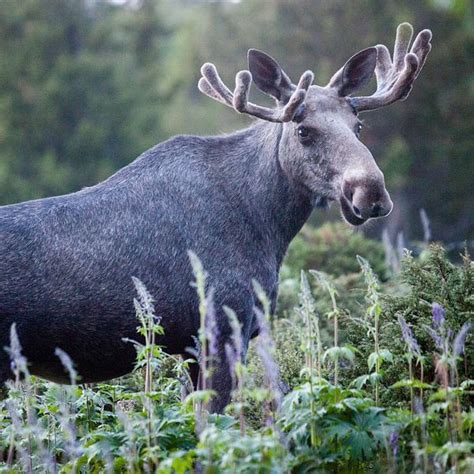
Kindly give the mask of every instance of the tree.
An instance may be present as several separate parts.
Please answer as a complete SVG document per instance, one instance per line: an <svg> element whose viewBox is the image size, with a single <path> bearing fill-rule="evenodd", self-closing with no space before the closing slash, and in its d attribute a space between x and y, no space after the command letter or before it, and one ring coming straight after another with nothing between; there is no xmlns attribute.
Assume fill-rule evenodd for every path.
<svg viewBox="0 0 474 474"><path fill-rule="evenodd" d="M0 68L0 201L4 203L57 194L78 189L85 185L92 185L135 158L138 153L159 140L159 100L155 69L150 67L153 58L159 62L157 39L163 34L152 8L152 2L143 2L138 9L117 8L103 1L91 2L84 0L28 0L23 2L0 3L0 35L3 51Z"/></svg>

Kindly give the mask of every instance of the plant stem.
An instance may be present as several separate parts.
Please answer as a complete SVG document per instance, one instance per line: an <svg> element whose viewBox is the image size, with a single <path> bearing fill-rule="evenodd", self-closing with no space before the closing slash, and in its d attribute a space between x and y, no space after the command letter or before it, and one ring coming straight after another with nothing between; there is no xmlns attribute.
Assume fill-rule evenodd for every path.
<svg viewBox="0 0 474 474"><path fill-rule="evenodd" d="M240 432L241 436L245 436L245 421L243 405L244 403L244 396L243 392L244 386L243 381L243 377L240 375L238 379L239 393L239 399L240 405L239 416Z"/></svg>
<svg viewBox="0 0 474 474"><path fill-rule="evenodd" d="M459 376L458 371L455 360L453 368L455 379L456 389L456 416L457 432L459 439L463 440L462 415L461 403L459 395Z"/></svg>
<svg viewBox="0 0 474 474"><path fill-rule="evenodd" d="M338 348L338 312L337 307L334 313L334 347ZM334 360L335 367L334 370L334 384L336 388L338 385L338 371L339 367L338 360L339 358L337 354ZM334 300L334 304L335 306L335 302Z"/></svg>
<svg viewBox="0 0 474 474"><path fill-rule="evenodd" d="M380 362L379 351L380 353L379 332L379 317L376 313L374 320L374 348L376 355L375 372L376 370L375 391L375 403L377 407L379 403L379 382Z"/></svg>
<svg viewBox="0 0 474 474"><path fill-rule="evenodd" d="M319 320L317 317L316 322L316 328L315 326L316 332L317 354L317 369L319 381L321 379L322 375L322 368L321 364L322 360L322 346L320 334L319 324Z"/></svg>
<svg viewBox="0 0 474 474"><path fill-rule="evenodd" d="M421 383L420 394L421 400L423 400L424 390L423 391L424 375L424 364L422 358L420 361L420 377Z"/></svg>

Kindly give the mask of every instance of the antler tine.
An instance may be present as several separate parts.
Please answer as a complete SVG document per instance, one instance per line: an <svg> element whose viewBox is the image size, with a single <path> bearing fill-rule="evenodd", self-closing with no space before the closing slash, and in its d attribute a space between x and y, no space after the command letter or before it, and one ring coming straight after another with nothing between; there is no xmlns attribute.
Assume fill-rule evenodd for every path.
<svg viewBox="0 0 474 474"><path fill-rule="evenodd" d="M413 36L413 28L411 24L406 22L401 24L397 27L396 36L394 47L393 59L393 63L396 69L399 70L403 67L406 54L407 54L410 43Z"/></svg>
<svg viewBox="0 0 474 474"><path fill-rule="evenodd" d="M419 66L415 78L418 76L426 61L426 59L431 50L432 46L430 42L432 38L432 33L429 29L425 29L418 34L410 51L418 57L419 61Z"/></svg>
<svg viewBox="0 0 474 474"><path fill-rule="evenodd" d="M397 78L395 82L388 87L382 83L382 86L377 88L377 92L371 96L365 97L356 97L350 100L352 104L356 109L358 111L373 110L392 103L396 101L405 99L408 95L411 89L419 63L416 55L410 53L405 58L404 63L404 68Z"/></svg>
<svg viewBox="0 0 474 474"><path fill-rule="evenodd" d="M390 55L388 48L384 45L376 45L377 52L377 56L376 63L375 72L377 83L377 89L378 91L381 87L383 83L384 85L387 81L392 68L392 63Z"/></svg>
<svg viewBox="0 0 474 474"><path fill-rule="evenodd" d="M240 71L236 76L236 84L233 95L220 78L214 65L210 63L207 63L202 66L201 71L203 77L199 80L198 87L201 92L210 97L233 108L240 113L244 113L271 122L288 122L293 119L298 109L305 99L307 92L314 78L312 71L307 71L302 75L298 84L286 105L280 108L272 109L254 104L248 101L249 92L252 81L252 77L250 72L246 70Z"/></svg>
<svg viewBox="0 0 474 474"><path fill-rule="evenodd" d="M233 96L231 92L223 82L219 76L216 67L211 63L205 63L201 68L201 73L203 77L207 80L207 85L211 87L214 91L220 97L220 101L233 108ZM213 94L209 94L205 91L201 91L208 95L212 98L217 99Z"/></svg>
<svg viewBox="0 0 474 474"><path fill-rule="evenodd" d="M226 105L229 105L212 87L209 83L205 77L201 77L198 83L198 88L201 92L209 97Z"/></svg>
<svg viewBox="0 0 474 474"><path fill-rule="evenodd" d="M247 71L240 71L236 77L236 88L234 94L234 106L237 111L258 117L271 122L290 122L294 117L298 108L305 100L307 91L314 78L312 71L306 71L301 77L298 85L285 106L281 108L272 109L259 106L248 101L248 94L252 80L251 74Z"/></svg>
<svg viewBox="0 0 474 474"><path fill-rule="evenodd" d="M431 49L430 41L432 37L431 30L423 30L417 36L409 52L408 50L413 34L413 27L407 23L402 23L398 28L395 43L392 63L388 49L383 45L377 45L377 61L375 71L377 82L377 90L373 95L366 97L356 97L350 100L356 111L372 110L392 103L399 100L406 100L411 90L414 82L421 70Z"/></svg>
<svg viewBox="0 0 474 474"><path fill-rule="evenodd" d="M298 109L305 101L307 92L312 83L314 79L314 74L310 71L306 71L301 77L295 90L291 96L288 102L282 110L281 113L283 122L292 121Z"/></svg>
<svg viewBox="0 0 474 474"><path fill-rule="evenodd" d="M245 113L270 122L279 122L275 113L275 110L265 107L259 106L248 101L248 97L252 79L251 73L249 71L243 70L236 75L236 86L234 92L233 107L240 113Z"/></svg>

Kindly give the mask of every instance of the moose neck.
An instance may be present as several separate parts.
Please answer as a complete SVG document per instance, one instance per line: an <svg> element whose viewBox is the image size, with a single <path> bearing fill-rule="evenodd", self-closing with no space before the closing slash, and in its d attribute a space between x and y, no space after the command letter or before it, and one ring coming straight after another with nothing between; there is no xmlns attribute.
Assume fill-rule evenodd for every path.
<svg viewBox="0 0 474 474"><path fill-rule="evenodd" d="M284 125L265 122L259 122L249 128L228 136L224 138L229 146L231 151L224 163L223 173L228 176L230 183L239 185L231 193L237 193L237 198L244 206L251 218L272 247L280 265L289 244L309 217L312 207L310 196L297 186L285 173L281 166L281 139Z"/></svg>

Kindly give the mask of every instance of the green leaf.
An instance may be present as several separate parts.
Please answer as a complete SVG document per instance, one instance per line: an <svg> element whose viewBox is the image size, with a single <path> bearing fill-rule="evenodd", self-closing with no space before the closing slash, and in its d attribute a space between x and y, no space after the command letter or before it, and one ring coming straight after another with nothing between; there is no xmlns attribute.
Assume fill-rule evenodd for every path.
<svg viewBox="0 0 474 474"><path fill-rule="evenodd" d="M185 400L186 403L201 402L205 403L209 403L212 398L216 396L216 392L213 390L196 390L188 395Z"/></svg>
<svg viewBox="0 0 474 474"><path fill-rule="evenodd" d="M425 389L429 389L433 387L432 385L428 384L417 379L409 380L411 379L403 379L393 384L391 387L396 389L401 388L407 388L412 387L410 388Z"/></svg>
<svg viewBox="0 0 474 474"><path fill-rule="evenodd" d="M369 356L367 361L369 370L372 370L375 366L377 361L378 355L376 352L372 352Z"/></svg>
<svg viewBox="0 0 474 474"><path fill-rule="evenodd" d="M333 361L343 359L351 361L355 360L354 359L354 355L349 347L344 347L337 346L327 349L323 355L323 359L324 361L328 358Z"/></svg>
<svg viewBox="0 0 474 474"><path fill-rule="evenodd" d="M370 380L370 374L366 374L362 375L353 380L350 385L353 386L354 386L359 390L363 388Z"/></svg>

